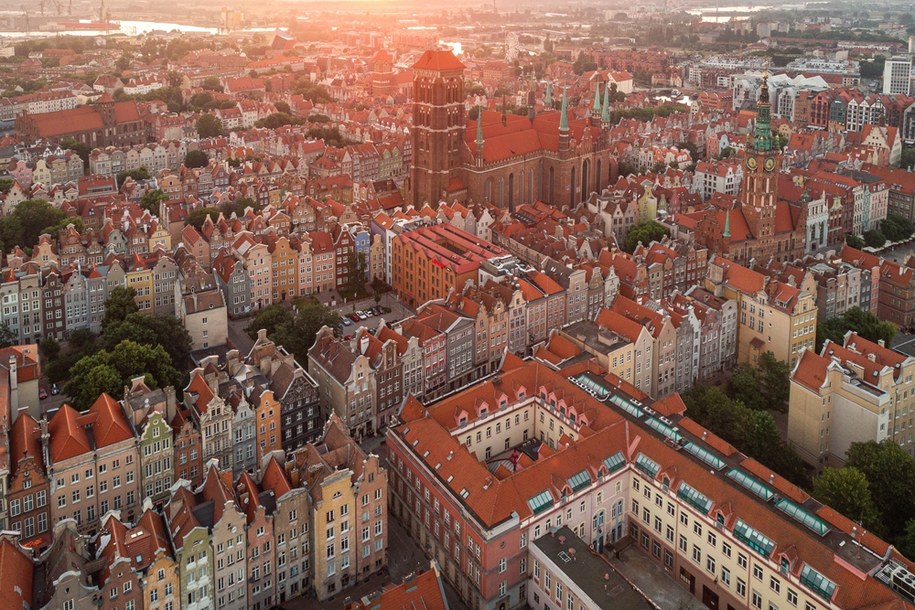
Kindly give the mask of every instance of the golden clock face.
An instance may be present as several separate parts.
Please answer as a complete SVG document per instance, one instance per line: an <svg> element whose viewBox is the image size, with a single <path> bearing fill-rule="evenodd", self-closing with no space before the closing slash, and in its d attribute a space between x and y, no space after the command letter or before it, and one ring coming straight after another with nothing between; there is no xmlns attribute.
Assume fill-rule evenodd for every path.
<svg viewBox="0 0 915 610"><path fill-rule="evenodd" d="M771 172L775 169L776 165L776 161L774 157L767 157L764 163L764 168L767 172Z"/></svg>
<svg viewBox="0 0 915 610"><path fill-rule="evenodd" d="M755 157L751 156L746 158L746 165L749 170L754 171L757 167L757 160Z"/></svg>

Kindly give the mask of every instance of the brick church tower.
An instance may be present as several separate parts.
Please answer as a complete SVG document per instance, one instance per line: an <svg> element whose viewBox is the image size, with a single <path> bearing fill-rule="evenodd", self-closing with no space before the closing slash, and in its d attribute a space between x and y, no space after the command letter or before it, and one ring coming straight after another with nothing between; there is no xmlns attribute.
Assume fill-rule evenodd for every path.
<svg viewBox="0 0 915 610"><path fill-rule="evenodd" d="M752 254L756 259L766 260L775 253L776 211L778 180L778 172L781 165L781 155L779 150L774 149L770 123L770 107L767 77L764 78L758 101L755 130L746 152L745 163L746 167L744 179L738 200L750 231L757 240Z"/></svg>
<svg viewBox="0 0 915 610"><path fill-rule="evenodd" d="M463 73L465 66L449 51L427 50L413 67L414 77L413 106L413 126L411 132L413 163L410 188L414 205L418 207L428 202L434 205L438 202L452 178L460 179L462 171L462 151L466 126L463 84Z"/></svg>

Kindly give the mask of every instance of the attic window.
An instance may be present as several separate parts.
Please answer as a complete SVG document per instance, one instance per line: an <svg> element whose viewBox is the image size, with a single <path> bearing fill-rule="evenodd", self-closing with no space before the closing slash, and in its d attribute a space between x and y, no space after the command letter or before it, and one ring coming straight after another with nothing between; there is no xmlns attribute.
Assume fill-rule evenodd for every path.
<svg viewBox="0 0 915 610"><path fill-rule="evenodd" d="M467 418L466 416L462 416L459 420L459 426L465 426L467 423Z"/></svg>
<svg viewBox="0 0 915 610"><path fill-rule="evenodd" d="M507 406L508 402L506 398L502 398L501 400L500 398L499 407L500 409L504 409Z"/></svg>
<svg viewBox="0 0 915 610"><path fill-rule="evenodd" d="M480 418L484 418L487 416L488 410L487 408L482 408L481 410L480 408L479 416Z"/></svg>

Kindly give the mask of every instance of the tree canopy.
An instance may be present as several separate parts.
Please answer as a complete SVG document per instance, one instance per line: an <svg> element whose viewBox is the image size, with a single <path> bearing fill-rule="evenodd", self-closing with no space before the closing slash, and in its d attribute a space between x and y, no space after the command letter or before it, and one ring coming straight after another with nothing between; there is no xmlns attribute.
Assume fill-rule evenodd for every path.
<svg viewBox="0 0 915 610"><path fill-rule="evenodd" d="M813 495L820 501L837 510L844 515L863 524L871 532L881 535L883 527L872 497L867 478L861 471L853 467L838 468L831 468L827 467L820 476L816 477L813 482Z"/></svg>
<svg viewBox="0 0 915 610"><path fill-rule="evenodd" d="M827 339L840 345L844 343L845 333L850 330L869 340L876 342L882 341L889 346L898 329L891 322L885 321L872 313L861 309L857 306L849 309L843 314L821 322L817 325L816 348L818 352Z"/></svg>
<svg viewBox="0 0 915 610"><path fill-rule="evenodd" d="M155 215L159 215L160 203L168 199L168 197L161 189L154 189L145 193L140 200L139 205L144 209Z"/></svg>
<svg viewBox="0 0 915 610"><path fill-rule="evenodd" d="M890 214L882 221L879 232L883 233L888 240L896 242L906 240L912 237L915 232L915 227L912 222L898 215Z"/></svg>
<svg viewBox="0 0 915 610"><path fill-rule="evenodd" d="M711 431L732 444L747 455L751 456L796 484L803 485L808 482L806 468L797 453L782 440L773 418L768 412L749 408L741 402L730 398L717 387L698 384L681 396L687 406L687 415Z"/></svg>
<svg viewBox="0 0 915 610"><path fill-rule="evenodd" d="M188 214L187 223L195 227L199 232L208 215L214 221L219 218L220 209L215 207L205 207L196 209Z"/></svg>
<svg viewBox="0 0 915 610"><path fill-rule="evenodd" d="M224 132L222 122L219 118L212 114L203 114L196 122L195 127L200 138L210 138L222 136Z"/></svg>
<svg viewBox="0 0 915 610"><path fill-rule="evenodd" d="M40 235L47 232L55 235L61 224L65 227L70 221L75 223L77 219L68 217L63 211L44 200L35 199L24 201L13 207L11 212L6 216L0 219L0 247L5 251L17 245L25 249L29 249L38 243Z"/></svg>
<svg viewBox="0 0 915 610"><path fill-rule="evenodd" d="M295 312L279 304L271 305L261 311L252 322L247 331L252 338L256 337L259 329L266 329L268 337L278 345L284 346L300 363L307 362L307 352L314 343L317 333L323 326L336 327L342 322L337 313L313 299L305 299L295 304Z"/></svg>
<svg viewBox="0 0 915 610"><path fill-rule="evenodd" d="M209 164L209 157L202 150L191 150L185 155L184 164L189 169L205 167Z"/></svg>
<svg viewBox="0 0 915 610"><path fill-rule="evenodd" d="M646 246L653 241L659 241L664 237L669 235L669 231L661 225L655 221L651 220L636 224L630 228L626 235L624 242L623 249L628 252L632 253L640 242Z"/></svg>
<svg viewBox="0 0 915 610"><path fill-rule="evenodd" d="M131 340L123 340L111 351L101 350L93 355L84 357L76 363L71 371L70 381L65 385L64 391L72 400L73 406L80 410L86 410L101 393L105 392L116 398L122 397L124 387L129 385L131 379L138 376L144 376L148 385L153 388L169 386L182 387L182 375L174 366L169 355L161 345L144 345Z"/></svg>

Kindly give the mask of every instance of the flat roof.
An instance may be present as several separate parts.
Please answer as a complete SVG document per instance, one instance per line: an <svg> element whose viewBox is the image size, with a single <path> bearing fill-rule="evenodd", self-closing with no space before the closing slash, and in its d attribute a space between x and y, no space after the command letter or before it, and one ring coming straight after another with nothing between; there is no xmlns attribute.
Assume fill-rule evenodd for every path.
<svg viewBox="0 0 915 610"><path fill-rule="evenodd" d="M653 610L653 607L644 596L637 591L603 558L593 553L589 547L567 527L563 526L553 533L549 533L534 541L534 545L553 563L556 570L560 571L584 593L595 605L590 607L606 609Z"/></svg>

